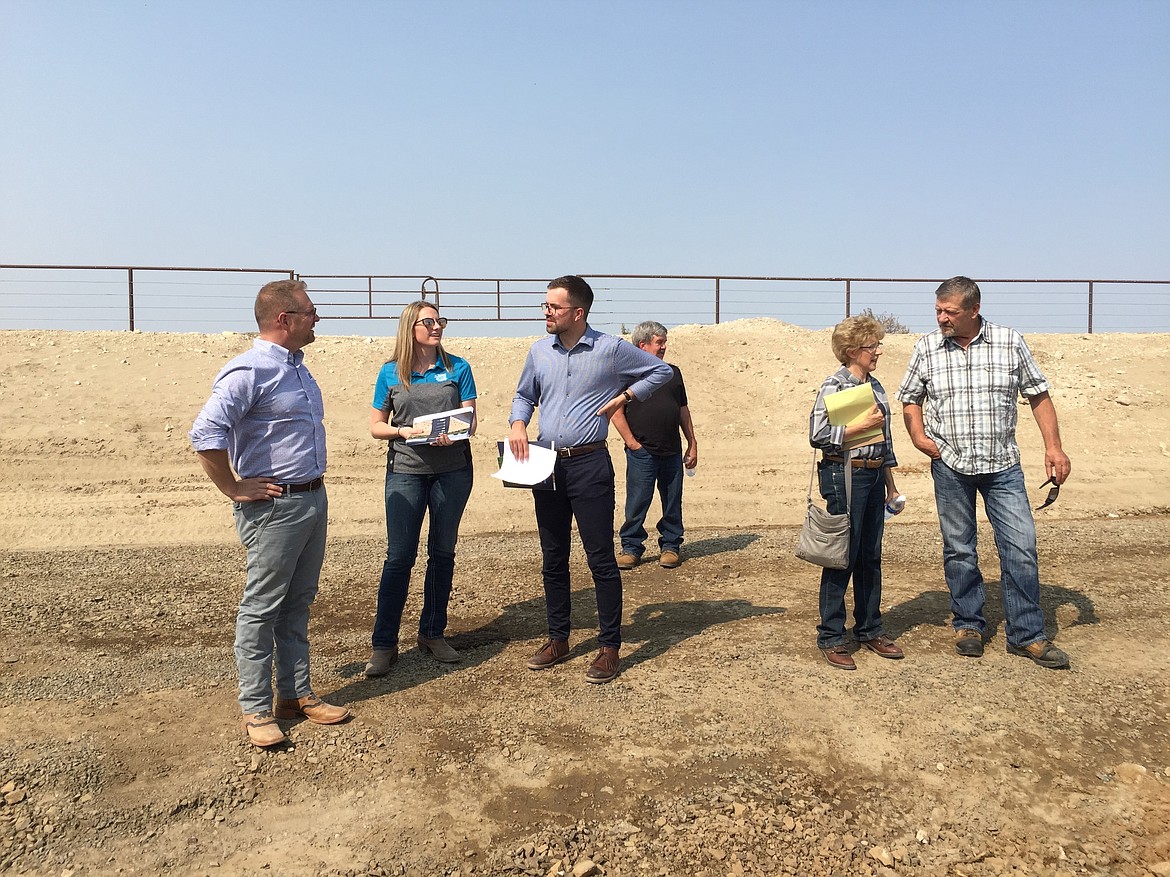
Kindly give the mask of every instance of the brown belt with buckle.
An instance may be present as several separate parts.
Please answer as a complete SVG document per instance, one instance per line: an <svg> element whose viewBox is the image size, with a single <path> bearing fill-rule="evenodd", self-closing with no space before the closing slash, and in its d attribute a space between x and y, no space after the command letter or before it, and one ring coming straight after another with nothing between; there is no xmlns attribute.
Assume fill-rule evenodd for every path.
<svg viewBox="0 0 1170 877"><path fill-rule="evenodd" d="M876 458L864 459L854 458L849 461L854 468L861 468L872 469L881 468L885 458ZM844 463L844 458L839 456L834 456L824 455L823 460L831 462Z"/></svg>
<svg viewBox="0 0 1170 877"><path fill-rule="evenodd" d="M569 448L560 448L556 450L557 456L561 458L567 458L579 456L587 454L599 449L606 447L606 440L602 440Z"/></svg>
<svg viewBox="0 0 1170 877"><path fill-rule="evenodd" d="M282 488L282 496L287 496L294 493L310 492L318 489L322 487L324 483L323 477L318 478L308 482L297 484L285 483L277 485Z"/></svg>

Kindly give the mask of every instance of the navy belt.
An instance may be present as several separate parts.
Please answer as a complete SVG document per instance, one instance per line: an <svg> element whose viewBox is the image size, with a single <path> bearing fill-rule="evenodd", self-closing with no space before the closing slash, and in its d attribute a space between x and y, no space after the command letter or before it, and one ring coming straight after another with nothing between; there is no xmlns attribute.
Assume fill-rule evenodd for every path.
<svg viewBox="0 0 1170 877"><path fill-rule="evenodd" d="M322 476L311 481L297 484L287 483L278 484L282 489L282 496L287 496L294 493L310 492L323 487L324 481Z"/></svg>

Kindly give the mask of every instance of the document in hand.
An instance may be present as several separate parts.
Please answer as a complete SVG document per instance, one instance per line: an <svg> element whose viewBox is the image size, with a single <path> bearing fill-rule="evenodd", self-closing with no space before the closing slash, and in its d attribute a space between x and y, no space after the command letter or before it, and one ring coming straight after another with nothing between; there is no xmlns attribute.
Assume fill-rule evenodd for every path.
<svg viewBox="0 0 1170 877"><path fill-rule="evenodd" d="M505 487L517 487L544 490L555 490L554 468L556 460L556 453L552 442L530 441L528 446L529 456L526 461L520 462L513 456L508 440L497 442L500 465L500 470L491 476L502 481Z"/></svg>
<svg viewBox="0 0 1170 877"><path fill-rule="evenodd" d="M471 426L475 412L470 408L463 407L433 414L416 417L411 425L415 428L427 430L423 435L408 438L406 443L410 445L431 444L442 435L447 434L451 440L469 440Z"/></svg>
<svg viewBox="0 0 1170 877"><path fill-rule="evenodd" d="M860 420L876 404L871 384L866 382L854 387L824 396L827 415L832 426L848 426ZM880 442L885 438L882 426L878 425L852 437L844 443L844 450L850 450L858 447Z"/></svg>

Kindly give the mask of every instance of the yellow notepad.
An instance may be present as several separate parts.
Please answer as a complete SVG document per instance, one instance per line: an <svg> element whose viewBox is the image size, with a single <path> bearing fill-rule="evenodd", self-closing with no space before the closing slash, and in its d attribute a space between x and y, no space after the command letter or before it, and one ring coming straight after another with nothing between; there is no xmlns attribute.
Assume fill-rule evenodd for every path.
<svg viewBox="0 0 1170 877"><path fill-rule="evenodd" d="M872 386L868 381L855 387L830 394L824 397L827 415L832 426L848 426L860 420L876 404ZM845 450L880 442L884 440L884 431L880 424L852 437L843 444Z"/></svg>

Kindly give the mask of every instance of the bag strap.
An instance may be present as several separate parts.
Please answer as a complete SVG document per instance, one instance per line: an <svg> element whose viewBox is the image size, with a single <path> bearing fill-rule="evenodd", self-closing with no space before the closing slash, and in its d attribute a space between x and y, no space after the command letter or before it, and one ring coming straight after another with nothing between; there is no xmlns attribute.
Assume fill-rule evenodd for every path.
<svg viewBox="0 0 1170 877"><path fill-rule="evenodd" d="M851 493L852 471L851 458L852 450L843 450L845 484L846 492L846 515L849 516L851 512ZM812 496L812 490L816 472L816 457L819 449L813 448L812 465L808 490L808 504L811 505L813 501Z"/></svg>

